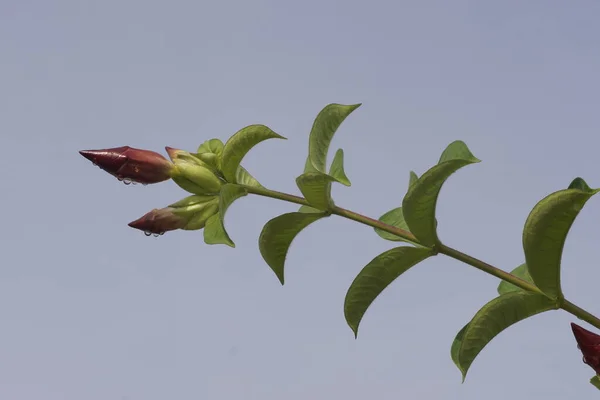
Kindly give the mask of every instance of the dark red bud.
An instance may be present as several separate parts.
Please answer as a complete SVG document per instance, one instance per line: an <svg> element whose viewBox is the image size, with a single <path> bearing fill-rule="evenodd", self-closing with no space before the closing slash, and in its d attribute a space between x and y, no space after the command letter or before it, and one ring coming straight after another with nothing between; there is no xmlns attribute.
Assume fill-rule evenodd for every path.
<svg viewBox="0 0 600 400"><path fill-rule="evenodd" d="M147 235L154 234L162 234L168 231L170 231L183 228L189 219L177 215L172 212L173 208L167 207L168 208L156 209L149 212L140 218L128 224L130 227L144 231Z"/></svg>
<svg viewBox="0 0 600 400"><path fill-rule="evenodd" d="M583 362L593 368L597 374L600 374L600 336L577 325L578 324L571 323L572 330L579 347L583 355Z"/></svg>
<svg viewBox="0 0 600 400"><path fill-rule="evenodd" d="M125 146L115 148L95 150L86 150L80 151L80 154L97 165L102 169L121 180L127 180L147 184L158 183L170 179L170 172L173 168L173 164L160 154L152 151L133 148Z"/></svg>

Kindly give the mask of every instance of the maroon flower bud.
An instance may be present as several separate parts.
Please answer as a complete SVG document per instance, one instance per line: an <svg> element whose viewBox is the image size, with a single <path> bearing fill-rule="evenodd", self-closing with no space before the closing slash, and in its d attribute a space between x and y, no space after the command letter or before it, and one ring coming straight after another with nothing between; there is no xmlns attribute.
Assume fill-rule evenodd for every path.
<svg viewBox="0 0 600 400"><path fill-rule="evenodd" d="M149 184L161 182L170 179L170 173L173 168L173 164L160 154L152 151L133 148L126 146L114 148L97 150L86 150L80 151L80 154L108 173L127 183L134 182Z"/></svg>
<svg viewBox="0 0 600 400"><path fill-rule="evenodd" d="M579 347L583 355L583 362L591 367L595 370L596 374L600 375L600 336L581 327L573 323L571 323L572 330Z"/></svg>
<svg viewBox="0 0 600 400"><path fill-rule="evenodd" d="M188 219L172 212L176 209L169 207L159 209L155 209L149 212L140 218L128 224L131 227L144 231L147 236L150 236L151 234L158 235L164 234L165 232L182 228L187 224Z"/></svg>

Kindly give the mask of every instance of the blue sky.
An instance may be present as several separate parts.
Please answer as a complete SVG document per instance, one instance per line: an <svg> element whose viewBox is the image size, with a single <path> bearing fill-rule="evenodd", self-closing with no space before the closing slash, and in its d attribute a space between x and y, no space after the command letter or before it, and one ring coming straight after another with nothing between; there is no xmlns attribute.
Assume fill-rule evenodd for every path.
<svg viewBox="0 0 600 400"><path fill-rule="evenodd" d="M331 149L344 148L351 188L335 186L334 195L338 205L375 217L401 204L411 168L420 174L432 166L448 143L462 139L483 162L460 171L442 189L438 211L440 237L445 243L509 271L524 261L520 236L527 215L537 201L582 175L592 187L599 187L600 65L600 3L593 1L371 1L146 1L4 0L0 2L0 171L3 187L4 228L0 232L2 263L0 270L0 397L13 400L138 399L425 399L586 398L597 394L588 381L594 372L582 363L568 324L575 319L562 311L539 315L503 332L477 357L464 384L448 353L455 334L494 295L498 280L443 256L429 259L392 284L366 313L357 341L343 318L343 296L356 274L371 258L395 245L380 239L371 229L336 217L317 222L297 238L289 255L284 288L261 259L256 242L264 222L296 206L269 199L249 197L237 201L227 213L227 227L238 248L204 245L201 232L176 232L150 239L126 224L153 208L166 206L186 195L172 182L151 186L126 186L95 168L76 151L126 145L164 152L164 145L192 150L213 136L225 140L241 127L263 123L290 140L262 142L243 163L267 187L293 193L307 153L308 133L318 111L328 103L364 103L340 128ZM600 199L593 198L579 216L566 243L563 261L563 286L568 299L599 315L597 252Z"/></svg>

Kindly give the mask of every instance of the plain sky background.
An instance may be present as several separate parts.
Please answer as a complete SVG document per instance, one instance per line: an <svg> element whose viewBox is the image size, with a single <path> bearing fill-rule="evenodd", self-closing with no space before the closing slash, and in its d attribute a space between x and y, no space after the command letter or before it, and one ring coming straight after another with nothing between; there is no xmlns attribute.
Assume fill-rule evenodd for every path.
<svg viewBox="0 0 600 400"><path fill-rule="evenodd" d="M454 140L463 139L482 163L462 169L448 181L440 196L438 215L440 235L445 243L508 270L523 262L521 232L528 213L537 201L582 175L592 187L600 186L600 78L600 1L586 1L161 1L122 0L86 1L0 0L0 163L2 222L0 233L0 398L9 400L318 399L586 399L599 394L588 382L594 371L583 364L568 324L576 319L561 310L537 316L503 332L477 357L464 384L448 353L455 334L496 293L497 279L446 257L431 258L393 283L366 313L357 341L343 319L343 299L356 273L377 254L395 246L364 226L335 217L318 222L298 236L289 254L284 288L261 258L256 241L264 223L296 206L265 198L247 197L234 204L227 215L227 227L238 248L204 245L201 232L176 232L152 239L126 225L154 207L162 207L186 195L172 182L151 186L125 186L81 157L77 150L129 145L164 152L164 145L194 150L202 141L216 137L225 140L243 126L262 122L290 140L262 142L243 163L267 187L298 194L294 179L301 173L307 152L308 134L315 116L326 103L364 103L339 129L331 150L343 147L352 188L334 187L336 204L375 217L401 204L411 168L420 174L436 163L444 147ZM569 300L600 315L600 268L596 255L600 238L600 198L592 198L575 223L565 246L562 285Z"/></svg>

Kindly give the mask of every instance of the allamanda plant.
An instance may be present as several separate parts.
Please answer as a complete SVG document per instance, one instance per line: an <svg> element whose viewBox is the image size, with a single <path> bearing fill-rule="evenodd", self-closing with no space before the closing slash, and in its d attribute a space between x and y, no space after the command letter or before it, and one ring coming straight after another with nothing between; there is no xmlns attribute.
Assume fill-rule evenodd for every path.
<svg viewBox="0 0 600 400"><path fill-rule="evenodd" d="M499 295L483 306L457 334L451 346L451 357L465 379L468 370L475 358L494 337L513 324L543 312L561 309L600 329L600 319L567 300L562 292L560 276L562 251L569 229L586 202L600 190L590 188L582 178L575 178L567 188L550 194L537 203L527 218L523 232L524 263L509 273L445 245L437 235L436 204L441 187L451 174L465 166L480 162L462 141L454 141L443 152L438 163L419 177L411 171L409 187L401 206L388 211L377 220L337 206L331 197L331 184L351 185L344 171L344 152L339 148L327 170L327 157L331 141L340 124L360 105L328 104L316 117L309 136L309 149L303 174L295 179L303 197L267 189L240 165L244 157L257 143L273 138L286 139L263 125L250 125L237 132L224 144L218 139L206 140L195 153L166 147L171 162L158 153L127 147L80 151L83 156L127 184L132 183L152 184L171 179L191 195L164 208L153 210L128 225L150 235L157 236L173 230L204 230L204 241L208 244L222 244L235 247L224 226L224 219L227 209L236 199L251 194L273 198L301 205L297 211L275 217L264 226L259 238L259 248L262 256L283 285L286 255L294 238L304 229L317 220L335 215L372 227L382 239L403 244L378 255L359 272L346 293L344 309L346 321L356 336L363 316L376 297L393 281L409 269L430 257L442 254L456 259L502 280L498 288ZM600 389L600 336L572 323L572 329L584 360L596 373L590 382Z"/></svg>

